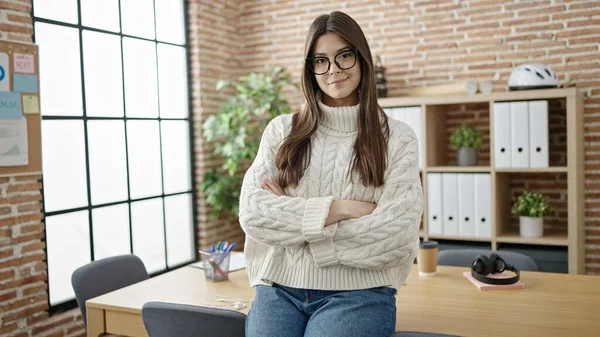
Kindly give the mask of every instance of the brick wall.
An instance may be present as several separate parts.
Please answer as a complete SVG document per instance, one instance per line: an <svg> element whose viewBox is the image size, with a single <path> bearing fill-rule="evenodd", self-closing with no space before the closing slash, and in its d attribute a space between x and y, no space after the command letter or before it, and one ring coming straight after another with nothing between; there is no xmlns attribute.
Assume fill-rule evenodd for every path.
<svg viewBox="0 0 600 337"><path fill-rule="evenodd" d="M197 183L201 182L207 170L223 164L212 157L212 147L202 139L202 123L211 115L218 113L221 103L225 100L226 94L236 94L232 91L218 92L215 86L220 79L234 79L243 74L242 63L244 56L240 48L243 44L242 37L238 32L241 10L237 2L229 0L218 0L214 1L189 1L189 32L191 59L192 96L194 120L195 158L195 173ZM197 202L199 247L204 248L217 241L222 240L239 243L238 249L243 248L244 234L234 216L223 216L217 219L211 218L207 207L204 201L202 190L198 187L198 198Z"/></svg>
<svg viewBox="0 0 600 337"><path fill-rule="evenodd" d="M247 71L263 71L273 65L285 65L299 84L304 42L309 25L317 15L335 10L342 10L358 21L366 35L373 53L380 56L385 66L389 97L405 95L414 87L456 80L475 79L491 80L495 91L504 91L512 68L523 63L535 61L547 64L557 73L561 82L574 84L587 94L585 102L585 198L586 269L589 274L600 274L600 52L600 5L597 1L559 0L533 1L501 0L389 1L378 0L350 1L254 1L243 1L240 32L244 37L244 66ZM288 92L295 108L299 107L302 92ZM547 180L558 179L554 175Z"/></svg>
<svg viewBox="0 0 600 337"><path fill-rule="evenodd" d="M42 337L85 336L85 329L78 309L50 316L48 312L48 296L47 273L42 205L41 182L41 173L0 177L0 336L13 337L38 336ZM0 0L0 40L31 43L33 31L31 12L32 0Z"/></svg>
<svg viewBox="0 0 600 337"><path fill-rule="evenodd" d="M43 218L40 174L5 177L0 177L0 336L84 336L85 332L79 310L73 310L49 317L48 310L48 292Z"/></svg>

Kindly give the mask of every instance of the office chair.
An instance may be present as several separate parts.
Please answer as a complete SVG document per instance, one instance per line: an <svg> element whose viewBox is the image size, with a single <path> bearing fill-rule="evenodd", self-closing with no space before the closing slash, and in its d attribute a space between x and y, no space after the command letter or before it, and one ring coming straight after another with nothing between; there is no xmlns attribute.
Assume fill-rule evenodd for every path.
<svg viewBox="0 0 600 337"><path fill-rule="evenodd" d="M245 337L245 327L246 315L237 311L224 309L203 307L199 306L151 301L144 304L142 308L142 316L143 322L149 337Z"/></svg>
<svg viewBox="0 0 600 337"><path fill-rule="evenodd" d="M536 262L530 257L520 253L509 251L499 250L495 251L483 249L447 249L439 251L438 256L438 265L458 266L465 267L470 267L474 259L480 254L488 256L493 253L495 253L508 263L514 266L520 271L539 271L539 268Z"/></svg>
<svg viewBox="0 0 600 337"><path fill-rule="evenodd" d="M148 279L149 275L146 270L144 265L140 258L134 255L121 255L107 258L94 261L83 266L74 271L71 278L72 286L74 290L77 302L82 315L84 324L87 326L86 317L86 307L85 303L88 299L96 297L141 281Z"/></svg>

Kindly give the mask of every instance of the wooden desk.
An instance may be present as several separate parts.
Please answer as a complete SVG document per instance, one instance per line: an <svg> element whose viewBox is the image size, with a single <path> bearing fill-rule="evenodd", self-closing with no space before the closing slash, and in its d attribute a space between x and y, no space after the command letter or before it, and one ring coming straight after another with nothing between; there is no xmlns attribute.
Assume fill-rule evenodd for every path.
<svg viewBox="0 0 600 337"><path fill-rule="evenodd" d="M526 284L526 289L494 291L480 291L461 275L467 268L439 266L437 276L420 278L415 266L404 287L399 292L397 298L398 309L396 330L407 330L444 333L467 336L598 336L600 329L600 277L594 276L528 272L522 272L521 279ZM160 301L198 305L213 303L220 298L239 298L250 302L254 296L254 290L249 286L246 270L230 273L230 281L216 283L206 282L203 270L190 267L182 268L87 301L87 313L88 335L95 337L104 332L127 336L147 336L141 318L141 309L144 303L150 301ZM249 307L240 311L247 313Z"/></svg>

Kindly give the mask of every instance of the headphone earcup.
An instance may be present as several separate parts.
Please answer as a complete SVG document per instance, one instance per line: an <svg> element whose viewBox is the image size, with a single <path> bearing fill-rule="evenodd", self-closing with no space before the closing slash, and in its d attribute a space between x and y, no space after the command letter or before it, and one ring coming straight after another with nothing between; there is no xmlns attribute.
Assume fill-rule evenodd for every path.
<svg viewBox="0 0 600 337"><path fill-rule="evenodd" d="M494 254L491 254L489 258L491 266L492 273L501 273L505 271L506 269L506 264L504 260L499 256L497 254L493 253Z"/></svg>
<svg viewBox="0 0 600 337"><path fill-rule="evenodd" d="M477 273L483 275L487 275L491 273L493 268L492 264L490 260L487 256L483 255L478 255L474 260L472 264L472 270Z"/></svg>

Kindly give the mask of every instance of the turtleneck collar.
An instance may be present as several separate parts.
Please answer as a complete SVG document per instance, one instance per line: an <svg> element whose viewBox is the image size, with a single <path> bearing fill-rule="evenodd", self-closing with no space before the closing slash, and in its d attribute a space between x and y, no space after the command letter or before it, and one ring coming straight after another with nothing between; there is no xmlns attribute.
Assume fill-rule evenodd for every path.
<svg viewBox="0 0 600 337"><path fill-rule="evenodd" d="M321 97L317 97L317 102L322 114L322 119L319 121L321 129L327 133L338 136L348 136L354 134L357 130L357 122L360 103L353 106L331 107L326 105L321 101Z"/></svg>

